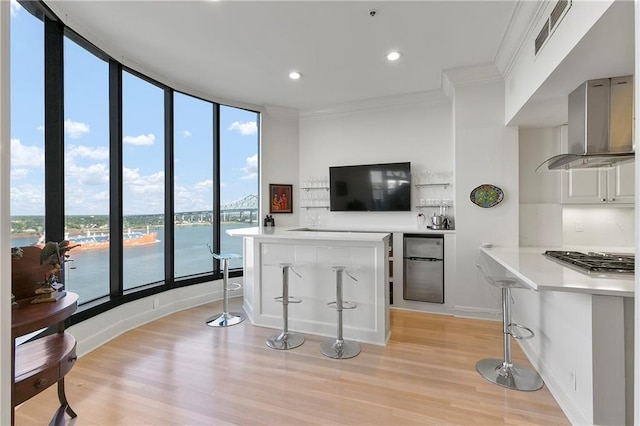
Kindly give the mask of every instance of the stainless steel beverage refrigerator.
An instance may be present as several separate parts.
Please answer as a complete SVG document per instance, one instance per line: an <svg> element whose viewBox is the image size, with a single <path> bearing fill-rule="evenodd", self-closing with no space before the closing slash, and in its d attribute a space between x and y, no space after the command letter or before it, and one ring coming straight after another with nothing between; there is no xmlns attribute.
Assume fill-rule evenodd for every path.
<svg viewBox="0 0 640 426"><path fill-rule="evenodd" d="M404 249L403 254L404 279L403 288L403 299L408 300L436 303L444 303L444 239L442 235L405 235L403 245Z"/></svg>

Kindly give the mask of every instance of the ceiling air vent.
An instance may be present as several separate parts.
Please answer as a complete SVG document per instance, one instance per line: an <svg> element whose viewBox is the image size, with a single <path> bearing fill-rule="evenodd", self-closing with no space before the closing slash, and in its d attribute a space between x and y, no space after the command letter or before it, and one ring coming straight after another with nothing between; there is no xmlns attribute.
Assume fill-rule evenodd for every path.
<svg viewBox="0 0 640 426"><path fill-rule="evenodd" d="M537 55L538 53L553 33L562 19L566 14L572 4L572 0L558 0L550 15L545 21L534 43L534 54Z"/></svg>
<svg viewBox="0 0 640 426"><path fill-rule="evenodd" d="M549 19L549 23L552 31L560 21L564 14L568 9L571 3L567 0L560 0L556 5L551 13Z"/></svg>
<svg viewBox="0 0 640 426"><path fill-rule="evenodd" d="M544 44L547 39L549 35L549 30L548 19L538 35L535 40L535 54L537 54Z"/></svg>

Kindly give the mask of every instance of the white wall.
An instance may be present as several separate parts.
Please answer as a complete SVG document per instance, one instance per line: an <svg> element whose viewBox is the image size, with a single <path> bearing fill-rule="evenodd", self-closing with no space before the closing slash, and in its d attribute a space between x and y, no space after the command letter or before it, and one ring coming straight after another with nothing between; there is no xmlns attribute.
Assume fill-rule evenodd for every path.
<svg viewBox="0 0 640 426"><path fill-rule="evenodd" d="M520 222L519 226L520 238L520 246L557 246L562 245L562 207L560 203L560 172L535 172L536 168L544 161L551 157L560 153L560 128L519 129L519 168L520 190Z"/></svg>
<svg viewBox="0 0 640 426"><path fill-rule="evenodd" d="M476 266L479 246L484 242L489 242L497 246L518 246L518 222L519 200L518 171L518 128L504 127L504 88L502 80L481 84L455 86L454 101L454 130L456 186L455 190L456 216L456 235L457 291L454 297L456 314L463 315L467 312L473 312L474 316L484 312L488 317L496 319L499 314L500 297L478 276ZM480 184L494 184L504 191L504 202L492 208L481 208L470 202L469 193Z"/></svg>
<svg viewBox="0 0 640 426"><path fill-rule="evenodd" d="M625 207L571 206L564 206L563 211L563 244L568 245L618 247L635 247L635 208ZM579 233L576 229L582 229ZM581 224L577 228L576 224Z"/></svg>
<svg viewBox="0 0 640 426"><path fill-rule="evenodd" d="M426 170L453 172L453 154L451 134L451 104L439 91L395 98L390 102L379 104L374 100L365 105L357 105L349 109L303 115L300 121L299 182L314 176L328 176L330 166L410 161L413 174ZM416 226L417 210L410 212L330 212L324 215L322 226L378 226L382 224L388 227L397 226ZM412 199L414 205L417 195L413 188ZM452 198L452 190L449 186L449 198Z"/></svg>
<svg viewBox="0 0 640 426"><path fill-rule="evenodd" d="M10 112L9 95L10 89L9 68L10 4L3 0L0 4L0 201L0 290L2 294L0 298L0 336L2 343L0 347L0 424L11 424L11 385L12 381L11 362L12 341L11 336L11 304L9 295L11 291L10 266L10 219L9 202L10 196L9 186L10 154Z"/></svg>
<svg viewBox="0 0 640 426"><path fill-rule="evenodd" d="M299 136L298 115L297 110L293 110L270 106L267 106L261 117L260 178L260 225L265 215L269 214L270 199L269 195L269 184L293 184L293 214L283 213L273 215L277 226L296 226L299 220L298 177L299 172L298 155L299 149L298 140Z"/></svg>

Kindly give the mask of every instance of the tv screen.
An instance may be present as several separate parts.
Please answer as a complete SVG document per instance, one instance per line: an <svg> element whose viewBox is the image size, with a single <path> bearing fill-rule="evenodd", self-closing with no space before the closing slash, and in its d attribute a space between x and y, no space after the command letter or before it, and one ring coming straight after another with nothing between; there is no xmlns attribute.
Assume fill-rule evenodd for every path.
<svg viewBox="0 0 640 426"><path fill-rule="evenodd" d="M410 161L401 163L394 163L330 167L330 211L411 211L411 179Z"/></svg>

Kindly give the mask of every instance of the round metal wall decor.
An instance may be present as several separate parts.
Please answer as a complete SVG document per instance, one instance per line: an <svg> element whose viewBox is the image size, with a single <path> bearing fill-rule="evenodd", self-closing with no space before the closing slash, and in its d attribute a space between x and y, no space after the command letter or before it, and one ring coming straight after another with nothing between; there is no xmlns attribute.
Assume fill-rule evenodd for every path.
<svg viewBox="0 0 640 426"><path fill-rule="evenodd" d="M482 208L488 208L493 207L503 201L504 197L504 193L500 188L490 184L484 184L477 187L471 191L470 196L470 201Z"/></svg>

